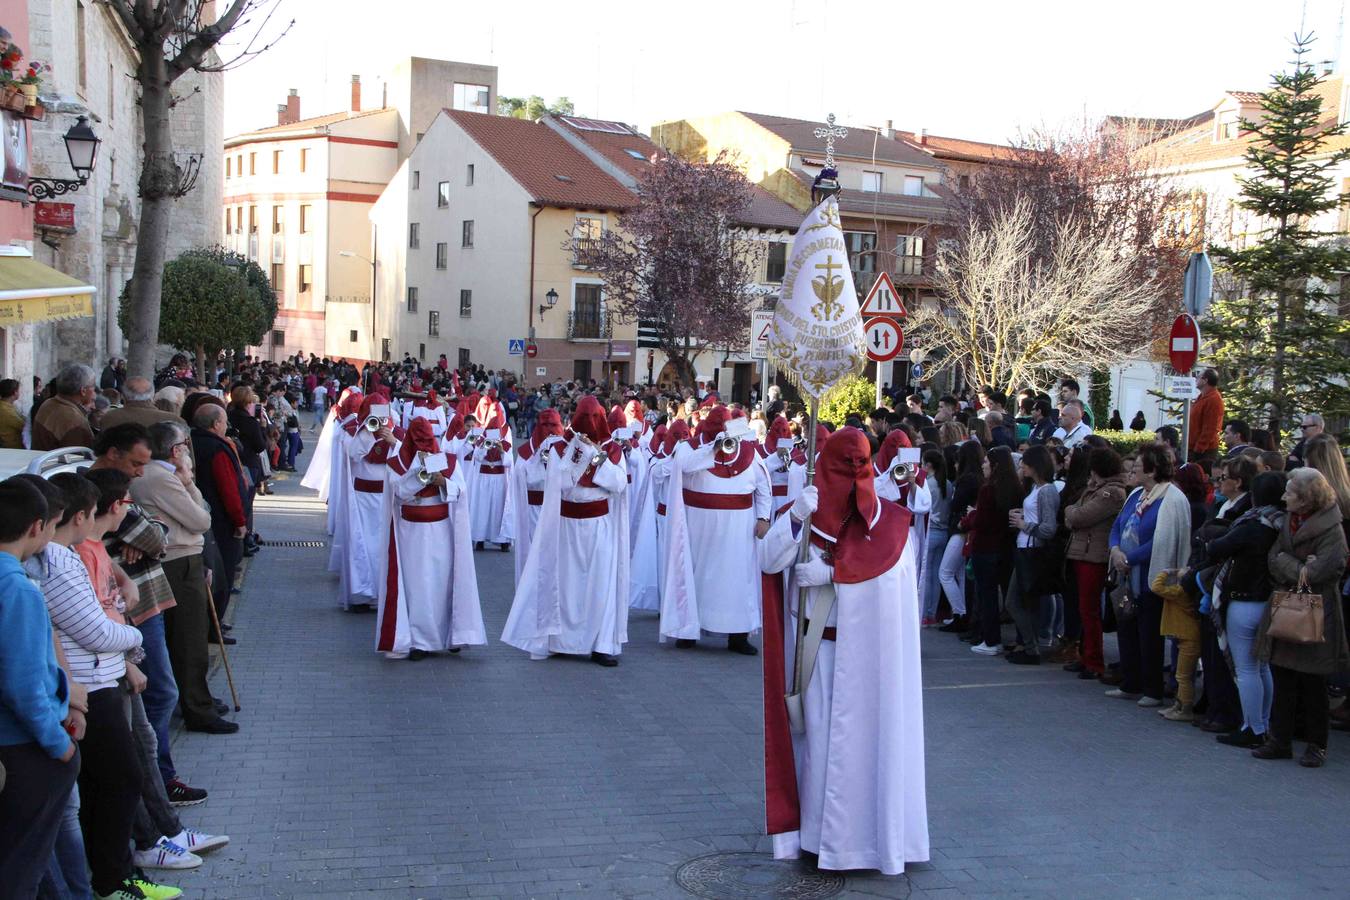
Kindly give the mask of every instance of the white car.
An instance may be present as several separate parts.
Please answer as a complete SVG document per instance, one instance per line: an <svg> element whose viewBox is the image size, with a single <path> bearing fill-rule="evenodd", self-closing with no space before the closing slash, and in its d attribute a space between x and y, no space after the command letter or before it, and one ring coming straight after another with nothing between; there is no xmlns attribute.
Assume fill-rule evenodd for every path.
<svg viewBox="0 0 1350 900"><path fill-rule="evenodd" d="M46 479L63 472L76 472L91 465L95 460L95 455L91 449L83 447L68 447L50 451L39 451L6 449L0 450L0 480L22 473L38 474Z"/></svg>

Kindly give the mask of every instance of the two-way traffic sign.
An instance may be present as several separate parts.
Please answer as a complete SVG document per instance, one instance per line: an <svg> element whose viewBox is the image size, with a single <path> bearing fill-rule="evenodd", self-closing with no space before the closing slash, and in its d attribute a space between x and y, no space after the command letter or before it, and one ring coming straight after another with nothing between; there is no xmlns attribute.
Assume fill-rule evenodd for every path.
<svg viewBox="0 0 1350 900"><path fill-rule="evenodd" d="M860 312L864 319L871 317L907 317L907 312L889 274L883 270L879 275L863 302Z"/></svg>
<svg viewBox="0 0 1350 900"><path fill-rule="evenodd" d="M899 325L893 318L878 317L867 320L864 324L868 358L878 362L884 362L894 359L903 349L903 334Z"/></svg>

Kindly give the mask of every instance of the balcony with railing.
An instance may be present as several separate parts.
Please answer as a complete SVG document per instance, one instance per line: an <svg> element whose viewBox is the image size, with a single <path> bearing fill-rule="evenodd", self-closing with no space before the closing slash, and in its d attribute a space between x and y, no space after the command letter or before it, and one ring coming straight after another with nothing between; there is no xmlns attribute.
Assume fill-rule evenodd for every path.
<svg viewBox="0 0 1350 900"><path fill-rule="evenodd" d="M577 269L588 270L594 267L596 254L601 244L600 239L592 238L575 238L572 242L572 266Z"/></svg>
<svg viewBox="0 0 1350 900"><path fill-rule="evenodd" d="M612 336L612 326L608 315L601 311L580 309L569 313L567 336L568 341L607 340Z"/></svg>

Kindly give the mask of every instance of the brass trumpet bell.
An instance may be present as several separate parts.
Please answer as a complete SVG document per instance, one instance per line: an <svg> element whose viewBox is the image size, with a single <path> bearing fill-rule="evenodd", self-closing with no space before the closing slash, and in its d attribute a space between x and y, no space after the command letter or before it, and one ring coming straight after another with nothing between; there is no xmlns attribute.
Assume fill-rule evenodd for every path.
<svg viewBox="0 0 1350 900"><path fill-rule="evenodd" d="M382 424L380 417L372 415L366 418L362 426L368 431L372 433L378 432L381 428Z"/></svg>
<svg viewBox="0 0 1350 900"><path fill-rule="evenodd" d="M911 464L905 463L894 466L890 471L891 478L895 484L900 485L904 484L907 480L909 476L915 472L915 467Z"/></svg>
<svg viewBox="0 0 1350 900"><path fill-rule="evenodd" d="M728 437L718 441L718 449L723 453L727 455L733 455L739 452L740 444L740 439L735 437Z"/></svg>

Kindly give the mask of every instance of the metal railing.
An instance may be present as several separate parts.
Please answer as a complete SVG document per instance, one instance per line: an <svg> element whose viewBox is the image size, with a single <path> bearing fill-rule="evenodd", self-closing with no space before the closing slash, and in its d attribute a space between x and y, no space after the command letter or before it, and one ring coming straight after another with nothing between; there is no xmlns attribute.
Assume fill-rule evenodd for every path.
<svg viewBox="0 0 1350 900"><path fill-rule="evenodd" d="M612 333L612 327L608 315L603 312L582 310L568 313L567 339L572 341L581 340L606 340L610 338Z"/></svg>

